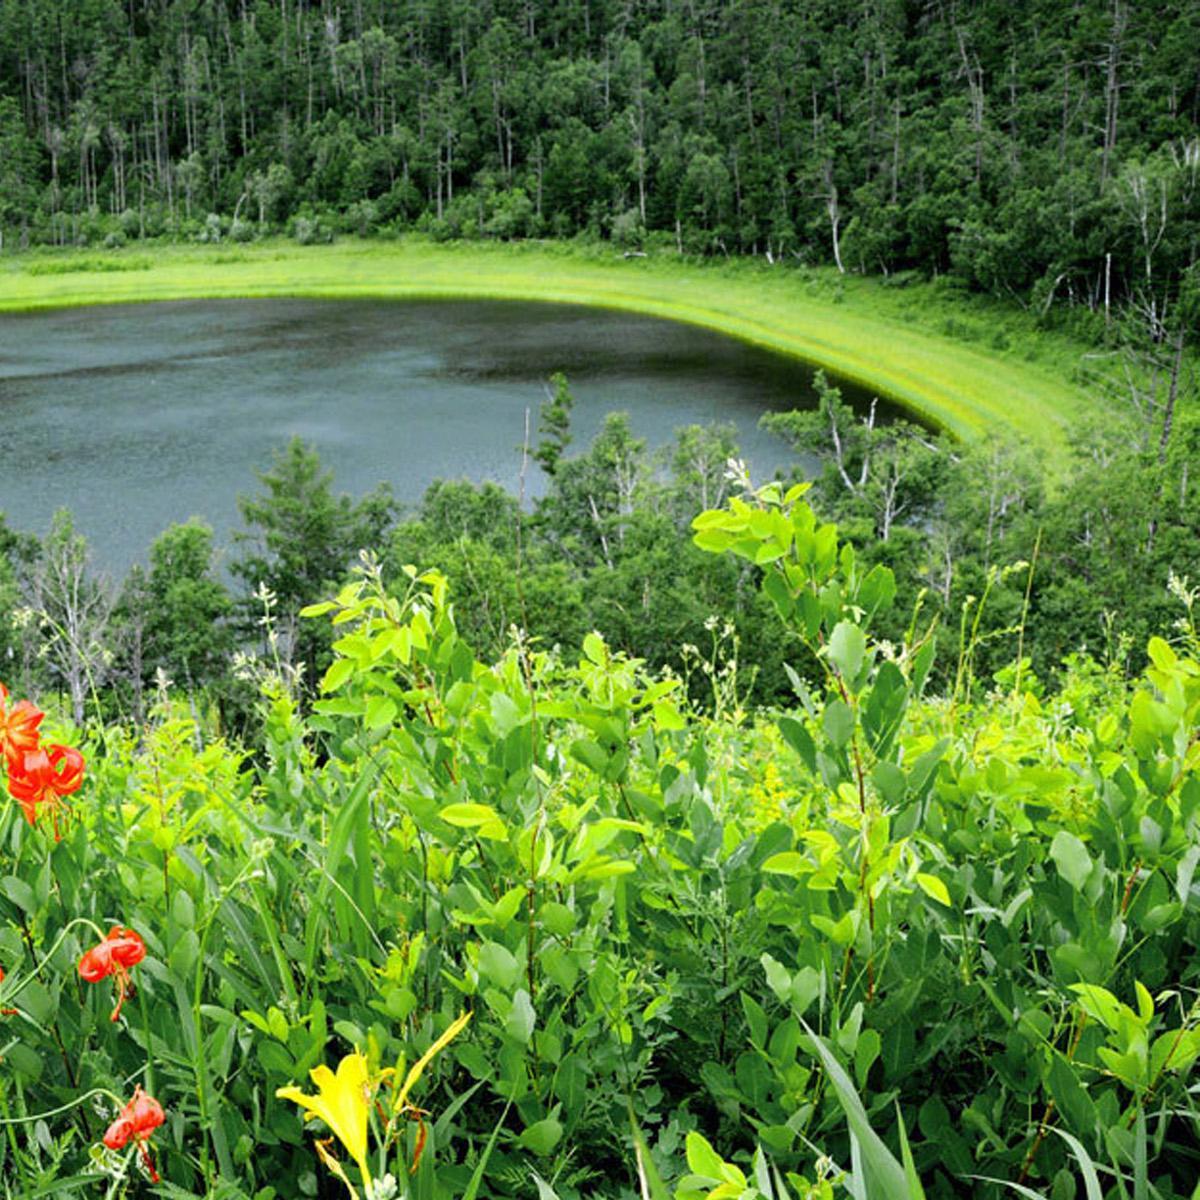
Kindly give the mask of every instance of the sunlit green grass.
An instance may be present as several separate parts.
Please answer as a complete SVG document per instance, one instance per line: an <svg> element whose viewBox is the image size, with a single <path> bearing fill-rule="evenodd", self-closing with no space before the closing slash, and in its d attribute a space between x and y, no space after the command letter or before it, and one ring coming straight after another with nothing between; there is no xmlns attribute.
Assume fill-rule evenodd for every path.
<svg viewBox="0 0 1200 1200"><path fill-rule="evenodd" d="M1006 430L1039 447L1050 461L1062 460L1068 428L1099 400L1090 401L1072 377L1085 347L1036 331L1019 310L987 305L960 321L954 315L964 302L926 283L899 288L827 271L736 261L699 265L667 254L626 260L615 252L584 252L557 245L431 244L423 241L367 242L352 240L330 246L304 247L279 241L246 246L151 246L113 252L83 251L65 255L30 255L0 260L0 310L225 296L386 297L479 297L566 302L637 311L702 326L821 365L898 402L921 419L966 440Z"/></svg>

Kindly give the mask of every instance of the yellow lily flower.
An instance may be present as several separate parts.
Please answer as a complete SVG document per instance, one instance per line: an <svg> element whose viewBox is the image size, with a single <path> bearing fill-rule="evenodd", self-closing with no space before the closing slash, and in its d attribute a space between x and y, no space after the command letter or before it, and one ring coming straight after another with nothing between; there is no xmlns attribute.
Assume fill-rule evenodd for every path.
<svg viewBox="0 0 1200 1200"><path fill-rule="evenodd" d="M366 1056L356 1051L344 1057L337 1068L336 1074L323 1064L309 1072L317 1090L316 1096L304 1093L293 1084L276 1090L276 1097L294 1101L304 1109L307 1117L319 1117L343 1145L358 1167L367 1193L371 1194L372 1189L367 1157L368 1118L372 1089Z"/></svg>
<svg viewBox="0 0 1200 1200"><path fill-rule="evenodd" d="M399 1113L404 1106L410 1090L417 1082L425 1069L437 1054L465 1028L472 1015L470 1011L466 1011L449 1026L446 1030L414 1064L408 1072L403 1084L394 1102L393 1111Z"/></svg>

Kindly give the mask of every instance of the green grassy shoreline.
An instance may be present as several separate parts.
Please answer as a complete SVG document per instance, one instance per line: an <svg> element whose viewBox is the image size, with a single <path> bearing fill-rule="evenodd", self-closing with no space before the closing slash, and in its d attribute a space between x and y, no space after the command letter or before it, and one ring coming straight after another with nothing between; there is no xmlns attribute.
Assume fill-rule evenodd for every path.
<svg viewBox="0 0 1200 1200"><path fill-rule="evenodd" d="M889 288L878 281L747 261L700 264L667 256L631 259L559 245L349 241L307 248L279 240L243 246L150 246L115 252L79 251L18 255L0 259L0 312L26 312L50 308L202 298L290 296L316 298L490 298L579 304L633 311L701 326L822 366L896 402L923 420L964 440L1006 430L1035 445L1054 461L1064 457L1067 431L1087 410L1090 400L1072 378L1085 346L1035 329L1022 312L992 303L968 304L925 283ZM978 341L987 335L1000 349L964 343L962 334Z"/></svg>

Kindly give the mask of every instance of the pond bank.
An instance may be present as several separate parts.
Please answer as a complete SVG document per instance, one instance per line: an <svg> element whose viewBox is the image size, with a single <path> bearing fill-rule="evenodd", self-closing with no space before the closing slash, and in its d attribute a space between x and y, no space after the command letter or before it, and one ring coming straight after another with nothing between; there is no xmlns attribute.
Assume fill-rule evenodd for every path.
<svg viewBox="0 0 1200 1200"><path fill-rule="evenodd" d="M897 402L921 420L965 440L1003 432L1033 444L1056 463L1065 459L1067 432L1089 409L1089 398L1070 376L1086 347L1023 327L1023 313L1011 310L1012 335L992 305L975 318L954 319L954 301L919 283L906 288L831 272L742 260L704 264L667 257L622 259L616 251L582 252L563 244L439 244L412 239L397 242L348 240L329 246L303 247L284 241L222 246L154 245L109 251L28 254L0 260L0 312L83 305L193 298L291 296L315 298L463 297L565 302L634 311L699 325L822 366Z"/></svg>

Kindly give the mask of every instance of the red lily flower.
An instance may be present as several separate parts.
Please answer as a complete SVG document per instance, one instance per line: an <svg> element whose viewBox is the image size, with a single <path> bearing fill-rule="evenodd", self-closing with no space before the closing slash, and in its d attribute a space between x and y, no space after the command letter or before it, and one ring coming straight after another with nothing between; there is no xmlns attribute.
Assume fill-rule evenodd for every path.
<svg viewBox="0 0 1200 1200"><path fill-rule="evenodd" d="M31 825L36 824L39 805L45 804L52 813L55 840L59 841L58 812L63 797L78 790L82 782L84 770L84 759L77 749L59 745L51 745L23 755L19 766L10 763L8 784L10 793L20 803L25 816Z"/></svg>
<svg viewBox="0 0 1200 1200"><path fill-rule="evenodd" d="M110 976L114 978L117 994L117 1002L111 1017L114 1022L118 1020L124 1001L132 992L128 970L145 958L146 948L143 940L134 930L114 925L106 937L96 946L84 953L79 962L78 969L80 976L89 983L96 983Z"/></svg>
<svg viewBox="0 0 1200 1200"><path fill-rule="evenodd" d="M21 700L10 707L8 689L0 683L0 744L11 770L19 768L25 755L38 749L38 727L44 716L43 712L27 700Z"/></svg>
<svg viewBox="0 0 1200 1200"><path fill-rule="evenodd" d="M153 1184L160 1181L148 1147L148 1140L155 1129L164 1124L165 1114L159 1102L145 1093L139 1084L132 1098L108 1128L103 1137L103 1144L111 1150L122 1150L131 1139L138 1145Z"/></svg>

